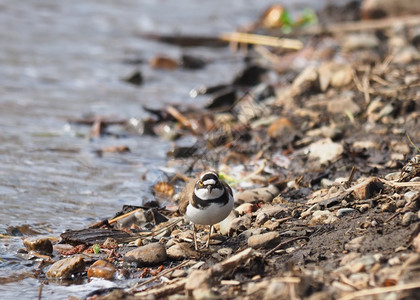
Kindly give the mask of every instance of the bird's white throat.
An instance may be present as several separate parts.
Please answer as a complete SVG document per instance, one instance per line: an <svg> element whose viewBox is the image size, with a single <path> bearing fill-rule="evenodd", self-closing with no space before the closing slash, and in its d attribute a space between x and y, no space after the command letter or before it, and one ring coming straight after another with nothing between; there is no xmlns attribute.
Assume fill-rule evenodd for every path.
<svg viewBox="0 0 420 300"><path fill-rule="evenodd" d="M195 195L199 198L203 200L207 200L216 199L220 197L224 194L224 189L220 189L216 188L212 189L210 193L209 190L205 188L201 188L197 189L197 187L194 191Z"/></svg>

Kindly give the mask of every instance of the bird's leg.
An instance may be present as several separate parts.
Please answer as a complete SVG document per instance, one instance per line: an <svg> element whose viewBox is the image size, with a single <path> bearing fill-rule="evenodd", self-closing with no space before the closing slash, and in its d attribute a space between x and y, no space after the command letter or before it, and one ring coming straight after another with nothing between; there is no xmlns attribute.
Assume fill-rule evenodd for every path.
<svg viewBox="0 0 420 300"><path fill-rule="evenodd" d="M211 236L213 229L213 225L210 225L209 233L207 242L206 243L206 248L209 248L209 245Z"/></svg>
<svg viewBox="0 0 420 300"><path fill-rule="evenodd" d="M192 223L193 231L193 235L195 250L198 251L198 247L196 235L196 228L194 223Z"/></svg>

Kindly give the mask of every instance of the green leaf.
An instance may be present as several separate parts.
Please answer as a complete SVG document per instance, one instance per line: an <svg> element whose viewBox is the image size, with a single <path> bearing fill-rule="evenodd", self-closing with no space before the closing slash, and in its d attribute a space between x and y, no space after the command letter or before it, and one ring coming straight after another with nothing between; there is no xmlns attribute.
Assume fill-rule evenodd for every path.
<svg viewBox="0 0 420 300"><path fill-rule="evenodd" d="M100 252L100 248L99 244L94 244L92 247L93 250L95 254L98 254Z"/></svg>

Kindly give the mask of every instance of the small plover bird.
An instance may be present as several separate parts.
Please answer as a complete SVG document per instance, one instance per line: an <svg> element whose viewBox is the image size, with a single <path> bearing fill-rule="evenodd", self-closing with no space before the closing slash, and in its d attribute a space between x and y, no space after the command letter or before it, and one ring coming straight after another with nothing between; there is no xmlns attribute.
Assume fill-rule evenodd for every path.
<svg viewBox="0 0 420 300"><path fill-rule="evenodd" d="M187 217L193 224L194 245L196 250L198 250L195 224L206 225L210 225L210 229L206 246L208 248L214 224L221 222L223 220L229 215L233 208L234 202L232 191L229 185L219 179L218 175L215 171L211 170L202 173L198 179L190 180L179 196L179 211Z"/></svg>

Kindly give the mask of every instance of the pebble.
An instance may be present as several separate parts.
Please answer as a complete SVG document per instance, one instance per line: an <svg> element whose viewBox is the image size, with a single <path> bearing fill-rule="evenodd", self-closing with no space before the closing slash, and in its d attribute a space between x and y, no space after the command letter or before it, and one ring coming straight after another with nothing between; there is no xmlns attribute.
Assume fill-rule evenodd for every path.
<svg viewBox="0 0 420 300"><path fill-rule="evenodd" d="M377 193L381 191L384 187L382 183L378 178L374 177L369 177L356 185L352 188L354 196L359 200L364 200L368 199L372 197Z"/></svg>
<svg viewBox="0 0 420 300"><path fill-rule="evenodd" d="M33 251L37 252L41 254L49 255L52 254L53 250L53 246L51 242L48 238L44 237L39 238L35 237L28 237L23 240L23 242L25 246L28 251Z"/></svg>
<svg viewBox="0 0 420 300"><path fill-rule="evenodd" d="M273 185L270 185L266 187L252 189L237 193L234 196L236 204L237 203L248 203L260 201L267 203L271 202L280 192L280 191L277 187Z"/></svg>
<svg viewBox="0 0 420 300"><path fill-rule="evenodd" d="M337 217L341 217L347 214L351 213L355 211L353 208L341 208L337 210L336 215Z"/></svg>
<svg viewBox="0 0 420 300"><path fill-rule="evenodd" d="M112 279L114 274L116 271L116 269L114 265L104 260L98 260L90 266L88 270L87 275L90 279L92 277L108 279Z"/></svg>
<svg viewBox="0 0 420 300"><path fill-rule="evenodd" d="M358 114L361 110L360 106L354 101L353 100L353 93L350 93L350 95L343 95L342 94L341 99L334 99L328 103L327 108L327 109L330 113L337 114L342 114L343 112L347 112L353 114L351 115L355 115Z"/></svg>
<svg viewBox="0 0 420 300"><path fill-rule="evenodd" d="M265 233L251 236L248 239L248 246L254 248L262 248L271 247L277 245L280 239L280 234L276 232L269 232Z"/></svg>
<svg viewBox="0 0 420 300"><path fill-rule="evenodd" d="M320 184L322 188L328 188L332 186L334 182L331 180L326 178L322 178L324 179L321 179Z"/></svg>
<svg viewBox="0 0 420 300"><path fill-rule="evenodd" d="M342 145L334 142L330 138L326 138L313 143L308 147L309 153L309 158L314 159L318 159L321 164L325 164L335 159L343 153L344 149Z"/></svg>
<svg viewBox="0 0 420 300"><path fill-rule="evenodd" d="M289 119L283 117L274 121L269 127L267 133L271 138L276 139L283 137L285 135L290 135L290 133L294 130L294 126L293 125L290 121Z"/></svg>
<svg viewBox="0 0 420 300"><path fill-rule="evenodd" d="M229 235L232 231L232 224L233 220L237 218L239 214L238 213L236 210L232 210L230 214L224 220L219 223L219 230L222 235Z"/></svg>
<svg viewBox="0 0 420 300"><path fill-rule="evenodd" d="M374 34L370 33L353 33L355 34L351 34L345 35L342 45L343 50L347 51L351 51L359 49L367 49L376 48L379 44L379 39Z"/></svg>
<svg viewBox="0 0 420 300"><path fill-rule="evenodd" d="M222 248L217 251L219 255L226 256L227 256L233 253L233 249L231 248Z"/></svg>
<svg viewBox="0 0 420 300"><path fill-rule="evenodd" d="M251 220L250 216L246 215L244 215L244 216L233 219L231 223L230 232L242 232L250 228L251 226Z"/></svg>
<svg viewBox="0 0 420 300"><path fill-rule="evenodd" d="M246 214L251 213L254 208L254 204L250 203L244 203L235 208L236 213L237 211L239 215L243 215Z"/></svg>
<svg viewBox="0 0 420 300"><path fill-rule="evenodd" d="M339 220L338 219L334 214L334 213L327 210L317 210L312 213L312 217L310 221L308 223L309 226L313 226L321 224L332 224Z"/></svg>
<svg viewBox="0 0 420 300"><path fill-rule="evenodd" d="M176 69L179 65L179 63L175 60L171 58L164 56L159 56L159 55L155 57L150 61L150 66L153 68L158 69L162 69L171 70Z"/></svg>
<svg viewBox="0 0 420 300"><path fill-rule="evenodd" d="M381 208L381 211L384 212L395 212L396 210L396 205L392 202L388 202L384 204L383 204Z"/></svg>
<svg viewBox="0 0 420 300"><path fill-rule="evenodd" d="M256 225L259 225L263 224L269 220L269 216L264 212L259 212L255 220Z"/></svg>
<svg viewBox="0 0 420 300"><path fill-rule="evenodd" d="M397 200L396 203L396 208L401 208L405 206L406 201L404 200Z"/></svg>
<svg viewBox="0 0 420 300"><path fill-rule="evenodd" d="M413 212L406 212L403 217L402 220L401 224L404 226L408 226L412 223L417 221L418 219L417 215Z"/></svg>
<svg viewBox="0 0 420 300"><path fill-rule="evenodd" d="M66 279L70 278L73 273L75 273L83 271L85 266L85 262L81 256L75 256L71 257L65 258L54 263L49 269L46 274L46 277L50 279L60 278L61 279Z"/></svg>
<svg viewBox="0 0 420 300"><path fill-rule="evenodd" d="M196 258L198 257L198 253L190 248L190 244L188 243L177 243L167 249L167 255L170 259L175 260L187 259L192 258Z"/></svg>
<svg viewBox="0 0 420 300"><path fill-rule="evenodd" d="M280 224L280 222L278 221L269 220L267 221L263 224L263 227L269 230L270 231L272 231L276 229Z"/></svg>
<svg viewBox="0 0 420 300"><path fill-rule="evenodd" d="M175 278L186 277L188 273L183 269L177 269L173 271L170 276L171 278Z"/></svg>
<svg viewBox="0 0 420 300"><path fill-rule="evenodd" d="M135 262L139 266L149 266L156 265L162 263L167 259L167 255L165 247L159 243L151 243L147 245L139 247L126 253L124 257L124 261L129 262Z"/></svg>
<svg viewBox="0 0 420 300"><path fill-rule="evenodd" d="M345 246L345 249L351 251L356 251L360 248L366 237L364 236L359 236L361 237L357 237L348 242Z"/></svg>
<svg viewBox="0 0 420 300"><path fill-rule="evenodd" d="M409 191L404 194L404 199L408 202L412 202L418 198L420 197L420 192L418 191Z"/></svg>

